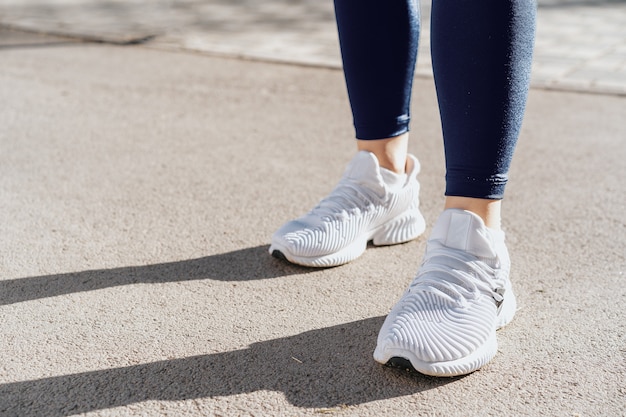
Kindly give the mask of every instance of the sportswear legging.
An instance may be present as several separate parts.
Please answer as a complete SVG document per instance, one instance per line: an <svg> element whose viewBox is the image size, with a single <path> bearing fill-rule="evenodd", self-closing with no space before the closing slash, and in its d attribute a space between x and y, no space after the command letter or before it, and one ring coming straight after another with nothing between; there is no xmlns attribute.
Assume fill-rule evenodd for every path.
<svg viewBox="0 0 626 417"><path fill-rule="evenodd" d="M446 195L494 199L502 198L508 177L508 171L522 121L528 91L535 26L536 0L433 0L431 20L431 48L433 69L442 126L446 159ZM419 38L420 16L417 0L335 0L335 10L345 75L357 138L366 140L393 137L409 130L411 90Z"/></svg>

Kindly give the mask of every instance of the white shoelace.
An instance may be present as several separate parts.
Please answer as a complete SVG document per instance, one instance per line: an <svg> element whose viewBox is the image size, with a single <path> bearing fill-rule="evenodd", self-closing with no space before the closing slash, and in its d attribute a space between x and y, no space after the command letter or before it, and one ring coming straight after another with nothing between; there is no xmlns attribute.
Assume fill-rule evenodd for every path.
<svg viewBox="0 0 626 417"><path fill-rule="evenodd" d="M465 251L446 247L429 248L425 259L420 268L417 275L407 290L411 293L422 291L434 293L455 303L463 304L469 299L476 299L480 293L487 294L494 298L498 307L503 300L504 288L501 281L498 277L498 270Z"/></svg>
<svg viewBox="0 0 626 417"><path fill-rule="evenodd" d="M341 219L348 213L352 213L356 210L363 212L373 205L375 200L380 198L374 191L363 185L348 179L342 179L334 190L311 210L311 214L318 216L324 220Z"/></svg>

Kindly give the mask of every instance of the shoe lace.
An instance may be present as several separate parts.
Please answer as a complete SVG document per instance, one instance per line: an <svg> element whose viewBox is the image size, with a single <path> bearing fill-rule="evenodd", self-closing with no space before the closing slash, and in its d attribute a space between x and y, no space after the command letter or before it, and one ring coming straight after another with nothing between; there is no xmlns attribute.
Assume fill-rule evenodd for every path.
<svg viewBox="0 0 626 417"><path fill-rule="evenodd" d="M374 204L373 202L380 198L373 190L351 179L343 178L332 192L318 203L310 212L318 216L323 220L328 221L335 219L344 219L348 214L361 212L365 211Z"/></svg>
<svg viewBox="0 0 626 417"><path fill-rule="evenodd" d="M463 304L469 299L475 299L482 293L493 297L499 310L504 298L504 288L503 281L500 277L501 273L499 260L494 268L468 252L447 247L436 247L428 249L426 257L412 283L409 287L409 292L424 291L434 293L456 303Z"/></svg>

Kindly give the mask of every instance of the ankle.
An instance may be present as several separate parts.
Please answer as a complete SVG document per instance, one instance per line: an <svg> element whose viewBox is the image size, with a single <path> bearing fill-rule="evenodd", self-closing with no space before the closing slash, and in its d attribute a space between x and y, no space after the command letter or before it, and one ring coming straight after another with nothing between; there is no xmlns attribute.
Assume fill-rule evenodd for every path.
<svg viewBox="0 0 626 417"><path fill-rule="evenodd" d="M408 148L408 133L403 134L395 137L375 140L357 140L357 147L359 151L364 150L372 153L377 157L380 167L385 168L397 174L402 174L406 172L406 168Z"/></svg>
<svg viewBox="0 0 626 417"><path fill-rule="evenodd" d="M444 209L450 209L452 208L466 210L472 212L480 217L488 228L496 230L501 230L501 200L494 200L454 196L446 196L444 207Z"/></svg>

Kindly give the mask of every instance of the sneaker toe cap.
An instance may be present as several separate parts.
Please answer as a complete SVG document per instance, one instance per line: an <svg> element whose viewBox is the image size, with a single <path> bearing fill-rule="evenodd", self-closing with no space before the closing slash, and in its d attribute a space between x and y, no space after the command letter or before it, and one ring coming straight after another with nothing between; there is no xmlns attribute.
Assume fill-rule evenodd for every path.
<svg viewBox="0 0 626 417"><path fill-rule="evenodd" d="M427 297L410 297L400 302L387 318L379 334L376 360L387 362L392 356L413 357L420 361L429 363L453 361L470 355L486 342L495 330L495 308L479 303L471 302L463 306L459 306L447 300L438 300L434 302Z"/></svg>
<svg viewBox="0 0 626 417"><path fill-rule="evenodd" d="M296 220L287 223L277 230L272 237L272 245L281 250L288 251L290 254L298 256L312 256L317 255L322 242L317 239L315 231L307 227L307 225Z"/></svg>
<svg viewBox="0 0 626 417"><path fill-rule="evenodd" d="M292 255L304 257L312 257L323 256L337 251L345 246L345 239L341 239L340 233L334 230L330 231L328 225L320 225L316 227L312 227L305 223L298 220L294 220L282 226L272 237L272 244L277 247L290 252Z"/></svg>

